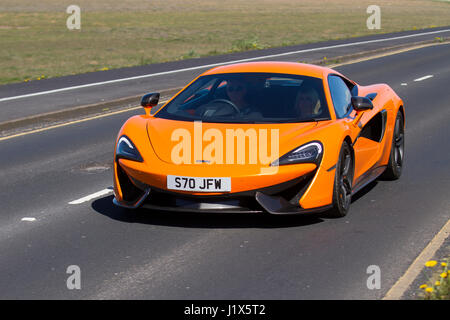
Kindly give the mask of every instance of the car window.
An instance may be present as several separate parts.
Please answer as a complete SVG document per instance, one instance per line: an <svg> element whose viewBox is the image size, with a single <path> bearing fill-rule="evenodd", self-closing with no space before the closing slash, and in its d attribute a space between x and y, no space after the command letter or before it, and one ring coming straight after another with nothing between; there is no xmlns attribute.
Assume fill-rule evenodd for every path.
<svg viewBox="0 0 450 320"><path fill-rule="evenodd" d="M346 84L343 79L338 76L329 76L328 81L332 100L335 111L338 118L342 118L347 114L351 107L351 100L352 94L350 90Z"/></svg>
<svg viewBox="0 0 450 320"><path fill-rule="evenodd" d="M273 123L329 120L330 116L324 93L322 80L318 78L296 75L272 73L227 73L203 76L196 80L163 108L156 113L155 117L177 120L190 121L247 123Z"/></svg>
<svg viewBox="0 0 450 320"><path fill-rule="evenodd" d="M200 97L210 94L212 88L214 84L214 81L212 80L210 81L208 81L201 86L194 92L193 92L191 96L190 96L181 103L184 104L199 98Z"/></svg>

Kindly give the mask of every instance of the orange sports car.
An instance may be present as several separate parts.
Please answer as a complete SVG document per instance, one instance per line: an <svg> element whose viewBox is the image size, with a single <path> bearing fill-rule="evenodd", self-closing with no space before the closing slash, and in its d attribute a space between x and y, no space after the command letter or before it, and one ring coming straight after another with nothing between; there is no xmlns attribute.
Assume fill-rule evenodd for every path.
<svg viewBox="0 0 450 320"><path fill-rule="evenodd" d="M300 214L326 211L328 216L341 217L348 213L353 194L381 175L388 179L398 179L402 171L404 151L405 108L399 96L386 84L361 86L338 72L329 68L299 63L275 62L253 62L216 67L203 73L159 108L159 93L151 93L144 95L141 102L146 114L134 116L127 120L118 133L114 157L114 203L125 208L147 208L185 212L264 212L272 214Z"/></svg>

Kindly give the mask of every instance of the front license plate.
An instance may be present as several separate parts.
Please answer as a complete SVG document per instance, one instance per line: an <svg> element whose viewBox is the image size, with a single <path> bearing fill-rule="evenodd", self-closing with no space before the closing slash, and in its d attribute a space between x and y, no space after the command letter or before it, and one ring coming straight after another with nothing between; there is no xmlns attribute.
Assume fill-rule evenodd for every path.
<svg viewBox="0 0 450 320"><path fill-rule="evenodd" d="M231 192L231 178L227 177L190 177L167 175L167 188L174 190L192 191L199 192Z"/></svg>

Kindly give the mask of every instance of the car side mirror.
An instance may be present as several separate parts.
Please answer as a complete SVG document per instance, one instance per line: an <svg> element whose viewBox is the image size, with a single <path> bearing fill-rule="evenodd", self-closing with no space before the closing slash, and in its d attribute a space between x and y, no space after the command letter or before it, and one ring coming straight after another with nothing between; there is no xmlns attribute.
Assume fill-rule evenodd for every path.
<svg viewBox="0 0 450 320"><path fill-rule="evenodd" d="M151 108L157 106L158 102L159 104L160 93L148 93L143 96L141 100L141 106L145 108Z"/></svg>
<svg viewBox="0 0 450 320"><path fill-rule="evenodd" d="M358 111L356 112L361 112L374 109L373 108L373 105L371 99L367 98L368 97L355 96L351 98L351 102L354 110Z"/></svg>

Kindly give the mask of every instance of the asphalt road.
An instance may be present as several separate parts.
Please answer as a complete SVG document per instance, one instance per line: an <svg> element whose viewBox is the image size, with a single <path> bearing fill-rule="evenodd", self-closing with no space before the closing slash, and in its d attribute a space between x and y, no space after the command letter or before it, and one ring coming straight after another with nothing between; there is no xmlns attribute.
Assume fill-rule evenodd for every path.
<svg viewBox="0 0 450 320"><path fill-rule="evenodd" d="M111 193L76 205L68 203L112 186L112 156L114 140L121 125L130 116L141 111L123 113L0 141L0 299L94 299L98 298L125 299L381 299L450 217L450 128L450 89L450 45L444 44L335 68L361 84L388 83L404 99L407 115L405 168L399 181L375 181L355 196L349 215L340 219L298 216L174 214L141 210L130 213L113 205ZM81 268L81 290L67 290L67 269L72 264ZM378 265L381 270L381 289L369 290L366 285L369 265ZM421 81L413 81L428 75L434 76ZM21 221L32 217L36 221Z"/></svg>

